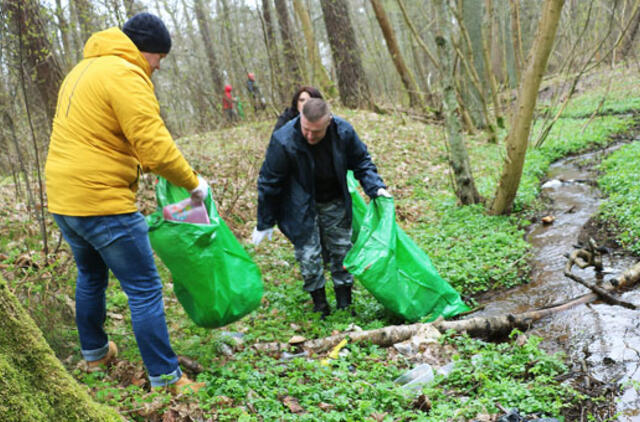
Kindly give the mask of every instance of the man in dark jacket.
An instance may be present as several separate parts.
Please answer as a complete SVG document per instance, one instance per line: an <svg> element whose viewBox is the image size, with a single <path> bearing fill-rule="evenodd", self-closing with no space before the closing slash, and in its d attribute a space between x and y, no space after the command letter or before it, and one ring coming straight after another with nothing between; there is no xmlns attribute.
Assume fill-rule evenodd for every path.
<svg viewBox="0 0 640 422"><path fill-rule="evenodd" d="M270 238L276 224L294 245L296 258L299 263L304 282L304 290L310 292L314 305L314 312L321 312L323 317L331 313L326 299L323 266L323 251L327 256L332 276L338 309L346 308L352 304L351 292L354 278L343 267L343 259L352 246L351 239L352 206L346 179L347 170L352 170L369 197L390 196L370 157L365 144L361 142L353 127L343 119L331 115L328 104L323 99L311 98L305 104L301 114L273 133L258 179L258 222L252 236L253 243L257 245L266 237Z"/></svg>

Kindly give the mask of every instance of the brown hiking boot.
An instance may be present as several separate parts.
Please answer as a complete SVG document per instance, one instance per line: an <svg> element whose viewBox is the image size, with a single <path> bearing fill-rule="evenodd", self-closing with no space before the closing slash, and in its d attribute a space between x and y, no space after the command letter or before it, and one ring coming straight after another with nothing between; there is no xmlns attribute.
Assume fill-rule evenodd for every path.
<svg viewBox="0 0 640 422"><path fill-rule="evenodd" d="M86 361L86 371L90 373L95 372L102 370L102 367L110 364L117 357L118 351L116 344L112 341L109 341L109 347L106 355L102 358L98 360L94 361Z"/></svg>
<svg viewBox="0 0 640 422"><path fill-rule="evenodd" d="M176 394L183 394L196 393L207 384L203 382L196 382L191 380L184 372L179 380L174 383L167 386L168 391L175 395ZM154 387L157 389L162 389L166 387L162 386L160 387Z"/></svg>

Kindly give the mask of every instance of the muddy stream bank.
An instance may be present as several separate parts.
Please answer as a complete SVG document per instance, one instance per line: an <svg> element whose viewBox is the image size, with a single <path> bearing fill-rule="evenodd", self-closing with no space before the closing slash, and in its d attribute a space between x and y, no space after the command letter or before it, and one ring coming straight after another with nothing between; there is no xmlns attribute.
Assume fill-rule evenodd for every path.
<svg viewBox="0 0 640 422"><path fill-rule="evenodd" d="M595 164L620 145L608 149L563 159L553 164L548 173L548 181L542 186L543 193L549 200L547 214L555 217L553 224L548 225L538 222L530 227L527 238L532 246L532 282L498 294L489 299L482 299L483 309L471 316L488 316L509 313L519 313L563 302L592 291L564 276L563 272L567 259L564 255L570 253L578 242L587 240L591 230L596 226L590 220L597 212L602 196L595 183L596 177ZM582 305L538 321L528 333L545 338L541 346L549 352L564 351L569 358L572 372L583 378L584 382L618 391L615 406L619 421L640 421L640 397L633 385L640 385L640 312L597 302L592 304ZM605 281L620 273L638 260L612 248L603 258ZM640 288L616 296L625 301L640 305ZM582 270L574 266L573 272L591 283L595 283L595 274L592 268Z"/></svg>

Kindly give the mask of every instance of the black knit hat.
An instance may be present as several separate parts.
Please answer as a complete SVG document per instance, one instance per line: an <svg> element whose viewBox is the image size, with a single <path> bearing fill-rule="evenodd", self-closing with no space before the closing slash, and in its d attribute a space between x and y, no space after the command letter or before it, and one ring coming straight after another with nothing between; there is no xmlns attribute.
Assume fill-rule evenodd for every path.
<svg viewBox="0 0 640 422"><path fill-rule="evenodd" d="M144 12L138 14L127 20L122 29L122 30L132 41L140 51L152 53L169 53L171 46L171 37L163 21L158 17L149 13Z"/></svg>

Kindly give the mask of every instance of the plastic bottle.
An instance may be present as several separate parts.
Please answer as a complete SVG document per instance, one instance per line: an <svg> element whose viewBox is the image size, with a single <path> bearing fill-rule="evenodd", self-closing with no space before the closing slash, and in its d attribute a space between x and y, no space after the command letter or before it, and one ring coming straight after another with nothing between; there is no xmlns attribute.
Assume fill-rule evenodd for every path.
<svg viewBox="0 0 640 422"><path fill-rule="evenodd" d="M166 220L202 224L209 224L210 220L203 202L196 204L192 202L191 198L187 198L179 202L165 206L163 209L163 215Z"/></svg>
<svg viewBox="0 0 640 422"><path fill-rule="evenodd" d="M425 363L418 366L399 377L393 382L400 385L404 388L411 390L419 388L430 383L434 379L434 375L432 367L428 364Z"/></svg>

